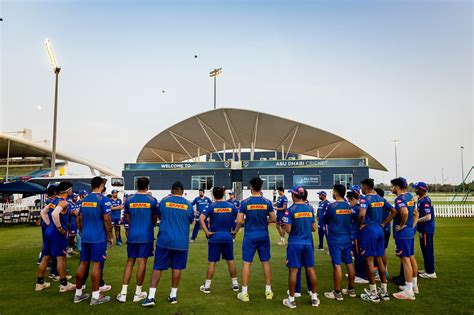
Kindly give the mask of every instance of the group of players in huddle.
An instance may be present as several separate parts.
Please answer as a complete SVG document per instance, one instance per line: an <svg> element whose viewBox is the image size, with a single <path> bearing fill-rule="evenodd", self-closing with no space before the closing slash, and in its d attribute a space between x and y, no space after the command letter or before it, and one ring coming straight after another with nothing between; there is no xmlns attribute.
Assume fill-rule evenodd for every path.
<svg viewBox="0 0 474 315"><path fill-rule="evenodd" d="M111 199L103 195L105 183L101 177L91 179L91 192L71 204L72 184L62 181L57 187L57 194L41 212L44 225L42 259L38 268L36 290L40 291L51 286L44 279L45 270L51 257L56 260L61 292L74 291L74 304L90 299L90 306L110 302L110 297L101 294L111 289L102 278L107 249L113 244L112 229L116 225L116 244L121 246L120 225L122 208L127 229L127 260L124 271L122 289L115 299L123 303L127 301L128 289L134 266L137 261L136 289L132 300L146 307L154 306L156 289L163 271L172 268L171 290L167 300L175 305L182 270L186 269L189 243L194 241L201 228L208 239L208 267L205 282L199 289L204 293L210 293L216 263L221 259L226 260L231 278L231 290L239 292L236 297L243 302L250 301L248 287L251 265L257 252L261 262L265 277L265 299L273 299L270 245L268 223L275 223L281 237L278 245L286 245L284 232L288 234L287 255L287 266L289 270L288 295L282 304L290 308L296 308L295 297L301 296L301 267L305 268L308 292L312 306L319 306L314 257L313 232L322 231L326 237L333 266L334 290L323 294L328 299L343 300L343 295L357 297L354 287L356 273L361 280L366 270L369 286L360 296L364 300L375 302L391 299L387 289L385 248L388 241L384 230L392 221L397 256L401 259L406 284L400 287L401 291L393 294L396 299L414 300L419 291L417 282L418 268L414 254L414 238L417 225L434 225L434 213L423 183L418 183L415 188L419 196L417 209L415 198L407 191L407 181L400 177L391 181L393 193L397 196L393 206L375 191L373 179L366 179L346 192L346 186L335 184L332 191L334 202L329 203L324 192L320 192L320 203L317 211L307 202L308 192L301 186L294 186L290 191L293 204L289 206L282 187L278 189L279 196L275 204L262 196L262 180L256 176L249 181L251 196L240 203L231 191L229 200L225 200L225 187L213 187L212 200L204 196L204 190L191 202L185 198L183 185L178 181L172 185L170 194L159 202L148 191L149 179L145 177L136 179L137 192L126 197L123 204L114 191ZM76 223L80 236L80 262L76 274L76 285L69 283L66 271L67 248ZM241 227L245 227L242 245L242 282L239 288L234 257L234 240ZM150 256L154 256L153 272L148 293L142 290L147 261ZM92 270L92 295L84 292L90 266ZM342 288L342 262L347 266L348 286ZM154 247L154 227L159 221L159 230ZM380 289L376 285L376 268L381 281ZM189 240L189 225L195 222L192 236ZM318 248L322 249L322 234ZM421 220L418 209L423 212Z"/></svg>

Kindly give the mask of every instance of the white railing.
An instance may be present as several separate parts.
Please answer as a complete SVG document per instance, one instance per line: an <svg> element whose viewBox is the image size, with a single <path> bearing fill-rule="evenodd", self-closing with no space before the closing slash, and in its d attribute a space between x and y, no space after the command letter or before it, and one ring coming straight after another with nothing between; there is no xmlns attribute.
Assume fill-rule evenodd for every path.
<svg viewBox="0 0 474 315"><path fill-rule="evenodd" d="M0 204L0 211L9 212L25 210L33 211L36 210L42 210L39 208L35 207L31 207L24 205L18 204L14 204L11 203L7 204Z"/></svg>
<svg viewBox="0 0 474 315"><path fill-rule="evenodd" d="M434 205L435 217L474 217L474 204L436 204Z"/></svg>

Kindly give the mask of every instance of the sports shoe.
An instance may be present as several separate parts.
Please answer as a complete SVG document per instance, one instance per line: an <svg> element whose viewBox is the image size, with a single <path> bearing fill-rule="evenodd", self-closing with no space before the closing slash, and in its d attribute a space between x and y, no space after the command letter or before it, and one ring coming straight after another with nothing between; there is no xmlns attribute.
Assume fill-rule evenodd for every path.
<svg viewBox="0 0 474 315"><path fill-rule="evenodd" d="M61 278L57 275L53 274L49 274L49 275L48 277L52 280L56 282L58 282L60 279Z"/></svg>
<svg viewBox="0 0 474 315"><path fill-rule="evenodd" d="M193 243L196 241L192 239L188 242Z"/></svg>
<svg viewBox="0 0 474 315"><path fill-rule="evenodd" d="M318 251L324 251L324 248L317 248Z"/></svg>
<svg viewBox="0 0 474 315"><path fill-rule="evenodd" d="M111 286L111 285L104 284L104 285L99 288L99 290L101 293L104 292L110 291L112 287Z"/></svg>
<svg viewBox="0 0 474 315"><path fill-rule="evenodd" d="M168 297L168 302L171 304L176 304L178 303L177 298L178 297Z"/></svg>
<svg viewBox="0 0 474 315"><path fill-rule="evenodd" d="M74 249L73 248L69 248L67 251L67 254L71 255L75 255Z"/></svg>
<svg viewBox="0 0 474 315"><path fill-rule="evenodd" d="M35 291L41 291L50 287L50 283L49 282L45 282L41 284L37 283L36 282Z"/></svg>
<svg viewBox="0 0 474 315"><path fill-rule="evenodd" d="M336 299L334 300L342 301L343 299L342 293L337 293L333 290L334 291L326 292L325 291L324 296L329 299Z"/></svg>
<svg viewBox="0 0 474 315"><path fill-rule="evenodd" d="M419 294L419 287L417 286L415 287L413 287L413 291L415 294ZM406 290L406 286L399 286L399 289L403 291L404 290Z"/></svg>
<svg viewBox="0 0 474 315"><path fill-rule="evenodd" d="M150 307L155 306L155 302L154 298L147 298L140 304L144 307Z"/></svg>
<svg viewBox="0 0 474 315"><path fill-rule="evenodd" d="M422 269L423 270L418 270L418 274L426 273L426 270Z"/></svg>
<svg viewBox="0 0 474 315"><path fill-rule="evenodd" d="M311 306L316 307L318 307L320 305L320 301L317 297L316 299L311 299Z"/></svg>
<svg viewBox="0 0 474 315"><path fill-rule="evenodd" d="M389 301L390 300L390 296L386 290L382 290L382 288L379 288L378 290L378 294L380 299L385 301Z"/></svg>
<svg viewBox="0 0 474 315"><path fill-rule="evenodd" d="M90 294L89 293L85 293L79 296L77 295L74 295L74 303L79 303L90 298Z"/></svg>
<svg viewBox="0 0 474 315"><path fill-rule="evenodd" d="M398 299L409 300L415 300L416 298L414 293L411 294L404 290L393 294L393 298L394 297Z"/></svg>
<svg viewBox="0 0 474 315"><path fill-rule="evenodd" d="M72 291L76 289L76 285L68 282L65 286L61 285L59 287L59 292L63 293L65 292Z"/></svg>
<svg viewBox="0 0 474 315"><path fill-rule="evenodd" d="M236 285L232 285L232 289L234 292L238 292L239 291L239 287L238 284Z"/></svg>
<svg viewBox="0 0 474 315"><path fill-rule="evenodd" d="M301 297L301 293L295 292L294 297L297 298ZM287 291L287 295L290 296L290 293L288 289Z"/></svg>
<svg viewBox="0 0 474 315"><path fill-rule="evenodd" d="M109 302L111 298L109 297L111 296L104 296L100 295L98 299L91 298L90 305L93 306L103 304Z"/></svg>
<svg viewBox="0 0 474 315"><path fill-rule="evenodd" d="M142 300L147 298L147 292L143 292L143 290L141 293L137 295L138 294L134 294L133 302L138 302Z"/></svg>
<svg viewBox="0 0 474 315"><path fill-rule="evenodd" d="M122 246L122 244L123 244L121 240L117 240L116 243L117 246Z"/></svg>
<svg viewBox="0 0 474 315"><path fill-rule="evenodd" d="M66 255L67 260L68 259L72 258L72 257L68 252Z"/></svg>
<svg viewBox="0 0 474 315"><path fill-rule="evenodd" d="M286 244L285 240L280 240L277 244L280 246L284 246Z"/></svg>
<svg viewBox="0 0 474 315"><path fill-rule="evenodd" d="M379 303L380 302L380 298L378 294L377 293L373 293L366 289L364 289L365 292L360 295L361 298L366 301L370 301L375 303Z"/></svg>
<svg viewBox="0 0 474 315"><path fill-rule="evenodd" d="M350 297L357 297L357 296L354 289L342 289L342 294L347 295Z"/></svg>
<svg viewBox="0 0 474 315"><path fill-rule="evenodd" d="M239 294L238 292L237 298L242 301L244 302L248 302L250 299L249 300L249 295L248 293L244 294L241 291Z"/></svg>
<svg viewBox="0 0 474 315"><path fill-rule="evenodd" d="M435 272L430 274L425 272L423 273L419 273L419 276L422 278L429 279L427 278L436 279L437 277L437 276Z"/></svg>
<svg viewBox="0 0 474 315"><path fill-rule="evenodd" d="M265 294L266 299L268 300L272 300L274 295L275 294L271 291L266 291Z"/></svg>
<svg viewBox="0 0 474 315"><path fill-rule="evenodd" d="M116 296L116 300L119 302L124 303L126 302L126 299L127 295L125 294L120 293Z"/></svg>
<svg viewBox="0 0 474 315"><path fill-rule="evenodd" d="M295 301L291 302L290 302L288 298L283 300L283 305L288 307L289 308L293 309L297 307L296 304L296 302Z"/></svg>
<svg viewBox="0 0 474 315"><path fill-rule="evenodd" d="M369 282L369 281L363 278L359 277L356 276L354 282L358 284L368 284Z"/></svg>
<svg viewBox="0 0 474 315"><path fill-rule="evenodd" d="M203 285L200 286L200 291L207 294L211 293L210 287L206 287Z"/></svg>

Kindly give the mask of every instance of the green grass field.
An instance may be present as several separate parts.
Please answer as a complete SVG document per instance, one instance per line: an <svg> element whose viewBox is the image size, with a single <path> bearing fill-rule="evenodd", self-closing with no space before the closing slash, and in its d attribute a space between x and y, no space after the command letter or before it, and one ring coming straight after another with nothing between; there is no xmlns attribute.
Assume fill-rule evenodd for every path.
<svg viewBox="0 0 474 315"><path fill-rule="evenodd" d="M271 226L272 248L273 287L275 298L271 301L265 301L263 273L259 262L253 265L249 290L251 301L246 304L237 300L236 294L229 289L230 280L224 263L219 263L212 285L212 294L206 295L200 292L199 287L204 281L207 264L207 243L201 231L196 243L190 245L188 269L184 271L178 294L179 304L169 305L166 300L170 286L170 273L166 273L158 288L156 296L157 306L151 309L146 309L132 302L121 304L115 301L115 297L121 288L122 273L126 257L126 246L114 247L109 250L104 279L112 286L112 291L107 293L114 299L109 303L92 308L85 302L78 304L72 304L73 292L58 293L58 283L52 283L51 289L41 292L34 292L36 276L36 258L41 246L41 228L20 226L0 227L0 314L56 314L60 313L77 314L91 313L100 314L148 313L173 314L220 314L225 313L296 314L304 314L312 312L349 314L362 313L394 313L469 314L474 314L472 261L474 257L474 219L438 219L436 236L435 240L437 279L419 279L420 293L415 301L400 301L395 299L377 304L363 301L359 298L346 298L341 302L325 299L322 292L332 289L332 270L329 256L321 252L316 252L316 266L321 304L318 309L310 307L307 295L297 299L298 308L294 310L286 309L281 302L286 295L287 285L287 270L285 266L285 249L276 245L277 240L275 228ZM394 254L393 238L388 249L389 257L389 273L398 273L399 263ZM241 242L243 234L239 234L235 244L236 258L240 272L241 262ZM68 261L68 267L73 275L78 262L77 255ZM422 267L422 258L417 239L416 252L419 263ZM151 259L144 287L148 289L150 273L152 266ZM133 277L129 289L129 300L135 288ZM358 284L355 288L359 294L364 286ZM390 283L389 291L394 292L396 287ZM90 283L87 291L90 292Z"/></svg>

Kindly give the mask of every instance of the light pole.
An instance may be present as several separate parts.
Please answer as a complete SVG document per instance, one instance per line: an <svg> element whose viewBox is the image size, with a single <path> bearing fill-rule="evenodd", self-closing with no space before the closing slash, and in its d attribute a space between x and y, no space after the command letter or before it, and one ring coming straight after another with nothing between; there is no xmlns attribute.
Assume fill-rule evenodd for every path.
<svg viewBox="0 0 474 315"><path fill-rule="evenodd" d="M394 143L395 162L395 168L396 178L398 178L398 167L397 150L397 144L401 141L399 140L392 140L392 143Z"/></svg>
<svg viewBox="0 0 474 315"><path fill-rule="evenodd" d="M54 107L53 131L52 147L51 166L51 176L54 177L55 175L56 151L56 146L57 124L57 111L58 89L58 82L59 74L61 69L57 63L52 44L49 39L45 39L45 45L48 56L53 72L55 75L55 84Z"/></svg>
<svg viewBox="0 0 474 315"><path fill-rule="evenodd" d="M444 185L444 168L442 168L441 171L442 180L441 184Z"/></svg>
<svg viewBox="0 0 474 315"><path fill-rule="evenodd" d="M222 75L222 68L217 68L213 70L209 73L209 76L214 78L214 109L216 109L216 79L221 73Z"/></svg>
<svg viewBox="0 0 474 315"><path fill-rule="evenodd" d="M464 191L464 177L463 160L463 154L464 146L460 146L461 156L461 163L462 179L462 191Z"/></svg>

